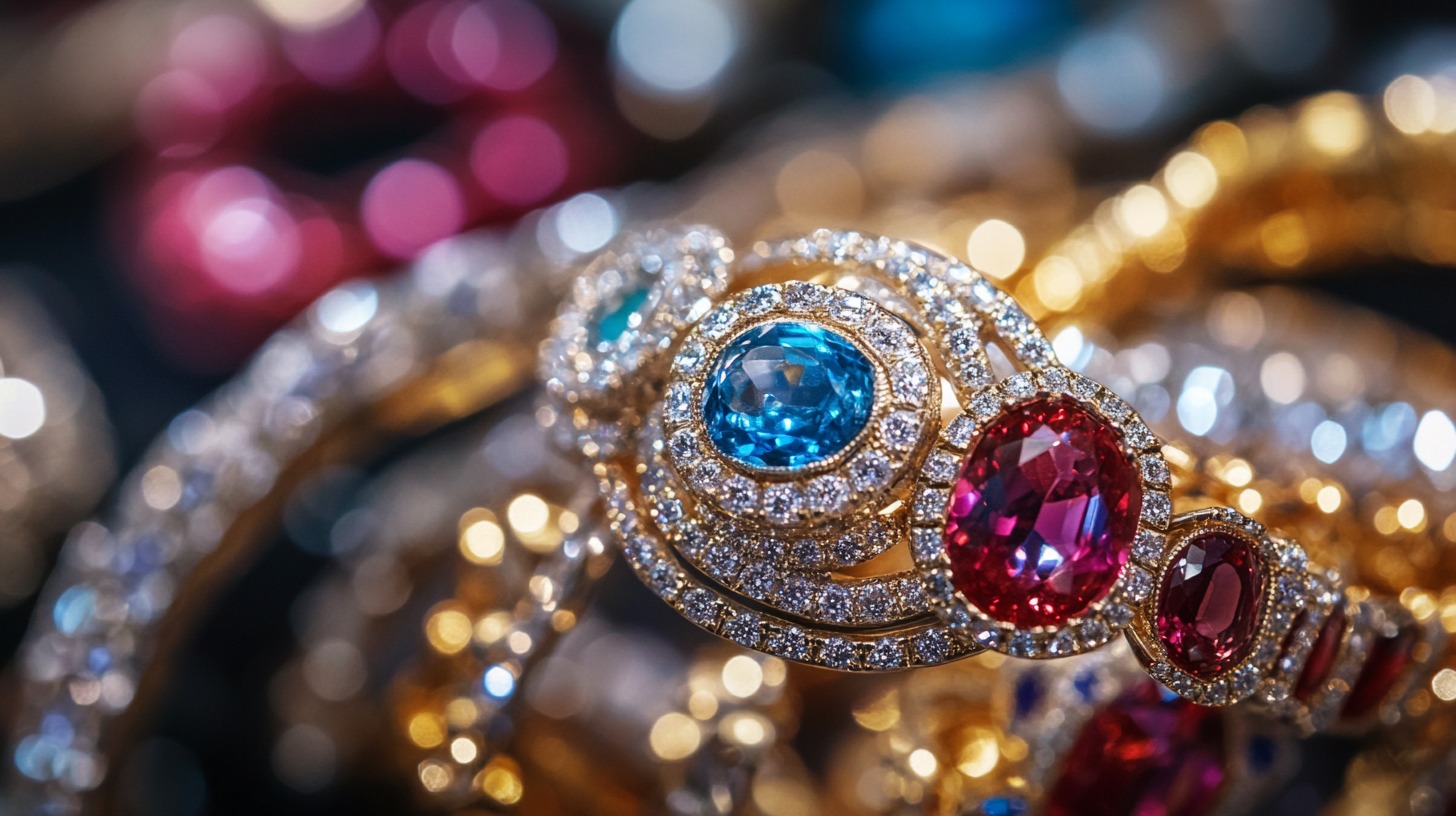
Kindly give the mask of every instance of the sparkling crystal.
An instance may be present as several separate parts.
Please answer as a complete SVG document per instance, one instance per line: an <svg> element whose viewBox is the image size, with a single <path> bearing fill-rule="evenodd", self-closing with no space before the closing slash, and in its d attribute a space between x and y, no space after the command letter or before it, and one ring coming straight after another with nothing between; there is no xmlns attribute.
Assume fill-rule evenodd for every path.
<svg viewBox="0 0 1456 816"><path fill-rule="evenodd" d="M849 590L843 586L835 584L825 585L821 592L819 606L822 617L826 620L833 622L843 622L849 619L851 608L851 598Z"/></svg>
<svg viewBox="0 0 1456 816"><path fill-rule="evenodd" d="M821 287L814 284L802 281L793 281L786 286L785 303L788 308L795 311L808 311L816 308L823 303L825 296L825 290Z"/></svg>
<svg viewBox="0 0 1456 816"><path fill-rule="evenodd" d="M839 637L832 637L824 640L820 645L820 660L824 665L834 668L847 669L851 667L855 658L854 646L846 639Z"/></svg>
<svg viewBox="0 0 1456 816"><path fill-rule="evenodd" d="M758 615L752 613L740 612L724 624L722 632L725 637L741 645L751 648L756 647L760 638L761 630L761 621Z"/></svg>
<svg viewBox="0 0 1456 816"><path fill-rule="evenodd" d="M944 661L950 652L950 640L944 631L940 629L930 629L916 636L914 640L914 646L920 661L926 664L935 664Z"/></svg>
<svg viewBox="0 0 1456 816"><path fill-rule="evenodd" d="M886 486L889 482L892 474L889 462L882 454L874 451L868 451L861 455L851 463L850 474L854 487L857 491L866 492L878 490Z"/></svg>
<svg viewBox="0 0 1456 816"><path fill-rule="evenodd" d="M802 629L795 627L787 627L769 637L767 647L770 652L786 658L805 662L809 657L809 640L806 634Z"/></svg>

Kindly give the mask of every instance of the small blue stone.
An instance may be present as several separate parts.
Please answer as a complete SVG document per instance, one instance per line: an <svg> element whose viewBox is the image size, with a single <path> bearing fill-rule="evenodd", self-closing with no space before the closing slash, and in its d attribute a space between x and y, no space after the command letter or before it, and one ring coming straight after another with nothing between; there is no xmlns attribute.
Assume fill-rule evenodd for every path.
<svg viewBox="0 0 1456 816"><path fill-rule="evenodd" d="M1015 709L1015 716L1019 718L1029 715L1035 707L1041 696L1040 682L1033 674L1024 674L1017 682L1014 689Z"/></svg>
<svg viewBox="0 0 1456 816"><path fill-rule="evenodd" d="M594 322L593 329L594 341L598 343L615 343L630 329L640 326L641 322L638 312L647 301L650 294L650 287L643 286L624 293L615 305L599 314Z"/></svg>
<svg viewBox="0 0 1456 816"><path fill-rule="evenodd" d="M1249 741L1247 749L1247 758L1249 769L1255 773L1265 773L1274 766L1278 751L1276 744L1272 739L1264 735L1256 735Z"/></svg>
<svg viewBox="0 0 1456 816"><path fill-rule="evenodd" d="M1073 685L1083 702L1091 702L1095 695L1098 684L1098 679L1095 673L1089 669L1078 674L1073 681Z"/></svg>
<svg viewBox="0 0 1456 816"><path fill-rule="evenodd" d="M1024 816L1027 812L1027 803L1019 797L993 797L982 801L980 808L982 816Z"/></svg>
<svg viewBox="0 0 1456 816"><path fill-rule="evenodd" d="M875 370L864 354L848 339L828 328L813 324L787 321L762 324L740 334L722 350L707 380L702 414L709 438L724 455L757 468L799 469L835 456L857 437L868 422L874 405Z"/></svg>

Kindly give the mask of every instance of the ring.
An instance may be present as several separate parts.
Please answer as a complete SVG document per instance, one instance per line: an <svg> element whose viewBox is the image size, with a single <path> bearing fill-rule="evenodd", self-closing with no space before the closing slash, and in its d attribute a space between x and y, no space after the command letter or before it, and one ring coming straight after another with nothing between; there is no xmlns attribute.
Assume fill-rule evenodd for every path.
<svg viewBox="0 0 1456 816"><path fill-rule="evenodd" d="M1174 508L1175 477L1162 441L1119 394L1061 365L1048 339L1017 302L967 264L922 246L857 232L821 230L803 238L756 244L739 258L722 235L706 227L657 228L594 261L560 313L542 353L546 383L584 454L595 460L616 535L639 577L686 617L725 638L787 659L845 670L883 670L941 663L986 650L1030 659L1087 653L1125 632L1146 671L1176 693L1203 705L1227 705L1255 696L1366 721L1440 644L1440 627L1418 623L1397 604L1347 598L1340 574L1310 564L1302 546L1231 507Z"/></svg>

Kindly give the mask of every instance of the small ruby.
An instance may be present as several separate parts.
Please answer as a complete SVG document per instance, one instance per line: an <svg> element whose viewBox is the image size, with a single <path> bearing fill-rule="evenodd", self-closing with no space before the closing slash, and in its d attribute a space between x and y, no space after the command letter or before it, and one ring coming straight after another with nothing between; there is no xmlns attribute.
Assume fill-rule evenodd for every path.
<svg viewBox="0 0 1456 816"><path fill-rule="evenodd" d="M1195 536L1183 545L1164 575L1156 613L1157 633L1172 664L1198 679L1212 680L1242 662L1250 652L1257 634L1264 588L1263 561L1255 543L1230 533L1215 531Z"/></svg>
<svg viewBox="0 0 1456 816"><path fill-rule="evenodd" d="M1349 719L1358 719L1376 708L1389 694L1413 662L1413 651L1419 640L1419 628L1412 623L1398 628L1393 634L1382 634L1373 642L1369 654L1344 706L1342 717Z"/></svg>
<svg viewBox="0 0 1456 816"><path fill-rule="evenodd" d="M1180 698L1162 695L1157 685L1149 681L1139 684L1095 713L1082 727L1063 762L1062 770L1049 791L1046 814L1056 816L1201 816L1216 809L1219 791L1226 777L1224 724L1218 709L1198 706Z"/></svg>
<svg viewBox="0 0 1456 816"><path fill-rule="evenodd" d="M1306 703L1324 683L1332 669L1343 639L1346 622L1346 615L1342 606L1337 606L1320 629L1302 672L1297 680L1294 692L1295 698Z"/></svg>
<svg viewBox="0 0 1456 816"><path fill-rule="evenodd" d="M1124 454L1116 430L1070 397L1030 400L1007 411L989 425L960 470L949 505L944 536L956 587L983 613L1019 627L1061 624L1082 613L1111 589L1127 560L1141 510L1142 494L1138 470Z"/></svg>

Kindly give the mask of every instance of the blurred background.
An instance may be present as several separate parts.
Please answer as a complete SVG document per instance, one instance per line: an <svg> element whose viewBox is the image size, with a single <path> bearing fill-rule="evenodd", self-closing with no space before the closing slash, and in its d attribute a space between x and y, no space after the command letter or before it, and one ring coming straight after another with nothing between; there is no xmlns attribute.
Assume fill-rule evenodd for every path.
<svg viewBox="0 0 1456 816"><path fill-rule="evenodd" d="M58 0L0 5L0 437L25 467L0 470L0 531L18 542L0 562L0 662L9 662L32 610L33 594L64 529L93 510L172 418L228 378L269 334L327 289L350 278L384 275L437 240L565 200L591 209L594 189L712 190L744 158L773 152L775 173L759 180L782 212L851 218L876 202L994 186L1035 170L1094 187L1146 176L1200 122L1334 88L1374 94L1402 73L1456 77L1456 8L1448 3L1373 3L1350 0L626 0ZM270 714L270 679L297 649L295 600L329 560L309 520L338 516L367 476L352 472L291 516L283 541L229 591L182 659L161 723L122 783L135 813L398 813L405 795L392 781L291 772ZM1319 281L1329 292L1376 307L1455 343L1448 285L1424 268L1389 267L1377 291L1366 278ZM626 575L612 575L604 595L612 615L661 622L669 616ZM1323 778L1319 766L1284 801L1307 804L1340 755L1335 745Z"/></svg>

